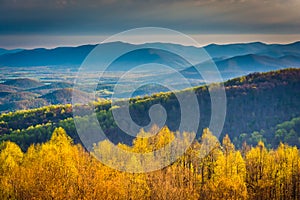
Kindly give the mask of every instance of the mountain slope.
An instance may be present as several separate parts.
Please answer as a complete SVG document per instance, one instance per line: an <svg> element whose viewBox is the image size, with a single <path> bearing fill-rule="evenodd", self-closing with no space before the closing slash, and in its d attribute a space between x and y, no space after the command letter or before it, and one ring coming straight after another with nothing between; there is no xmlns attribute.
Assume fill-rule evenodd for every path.
<svg viewBox="0 0 300 200"><path fill-rule="evenodd" d="M96 45L82 45L84 46L72 47L60 47L53 49L46 49L40 48L38 49L26 50L19 52L8 54L0 55L0 66L20 67L33 66L56 66L79 67L84 60L88 53L96 47ZM153 52L153 50L149 50L149 46L159 49L163 47L168 50L175 49L180 52L185 52L189 55L190 59L196 58L194 57L200 54L201 50L195 47L185 46L173 44L165 44L159 43L136 45L127 43L119 42L113 42L109 43L105 43L100 45L106 49L106 53L110 55L115 55L115 49L124 49L133 50L136 48L141 48L141 50L136 50L135 53L131 52L127 54L122 56L114 62L115 66L113 67L119 67L114 70L127 70L126 65L132 64L137 65L141 63L143 64L149 62L162 62L166 63L169 61L164 58L171 57L163 54L169 54L171 53L161 50L158 52ZM101 63L101 61L97 61L97 64ZM171 58L174 59L174 56ZM121 67L125 67L124 69Z"/></svg>
<svg viewBox="0 0 300 200"><path fill-rule="evenodd" d="M41 48L29 50L25 50L18 52L9 54L5 54L0 56L0 66L12 66L16 67L25 66L51 66L55 65L72 66L78 66L83 61L86 56L96 45L84 45L77 47L60 47L53 49L45 49Z"/></svg>
<svg viewBox="0 0 300 200"><path fill-rule="evenodd" d="M8 80L1 84L4 85L15 87L22 89L29 89L43 86L44 84L39 81L31 79L25 78L22 78L18 79L14 79Z"/></svg>
<svg viewBox="0 0 300 200"><path fill-rule="evenodd" d="M238 56L250 54L255 54L274 57L281 57L287 55L293 55L300 56L300 42L297 42L289 44L267 44L259 42L254 42L252 43L229 44L223 45L212 44L205 47L204 47L207 52L214 58L228 58L236 56Z"/></svg>
<svg viewBox="0 0 300 200"><path fill-rule="evenodd" d="M78 67L83 61L90 51L96 47L96 45L82 45L84 46L72 47L60 47L53 49L41 49L43 48L29 50L25 50L13 53L0 55L0 66L22 67L29 66L67 66ZM266 44L258 42L253 43L232 44L220 45L213 44L203 47L212 58L219 61L239 56L252 54L277 58L285 56L293 56L300 57L300 42L294 42L296 43L282 45L278 44ZM105 52L111 55L115 53L115 49L129 49L140 48L145 49L152 47L159 49L163 48L171 51L175 49L179 52L184 52L190 59L194 60L200 56L203 49L191 46L184 46L176 44L162 43L156 43L135 45L121 42L114 42L110 43L100 44L108 50ZM127 63L131 63L143 58L143 63L148 62L153 62L157 60L157 56L153 55L151 51L138 51L138 54L132 54L120 60L119 65L126 65ZM162 60L169 56L164 56L159 60ZM290 57L286 57L287 60Z"/></svg>
<svg viewBox="0 0 300 200"><path fill-rule="evenodd" d="M253 146L260 140L264 140L269 147L276 146L279 141L275 136L276 125L300 116L300 69L287 69L263 73L254 73L246 76L233 79L224 83L227 99L227 112L223 131L221 137L228 133L238 147L245 141ZM55 127L61 126L66 129L69 135L74 138L74 142L80 142L76 130L73 119L66 119L71 115L65 115L65 110L70 110L70 106L63 107L52 107L0 115L0 140L9 139L18 142L25 148L33 142L42 142L46 140L35 136L37 134L51 134ZM130 113L133 120L141 126L147 125L150 119L148 113L152 105L160 104L166 109L167 115L166 125L172 130L177 130L181 120L180 107L175 95L171 93L161 93L150 96L141 98L134 98L130 100ZM109 139L115 143L124 143L131 144L133 137L126 134L117 127L113 119L110 102L103 101L96 105L96 111L99 122ZM200 117L198 133L199 138L203 128L208 127L211 113L211 101L206 85L189 90L194 90L198 98L200 111ZM82 116L80 119L87 123L90 118ZM35 128L26 129L31 125L39 125ZM76 107L75 109L84 109L84 107ZM23 129L20 133L15 129ZM296 133L298 138L300 138L300 133ZM181 91L183 95L187 91ZM3 133L8 135L2 137ZM121 107L113 109L123 109ZM296 144L300 146L300 142Z"/></svg>
<svg viewBox="0 0 300 200"><path fill-rule="evenodd" d="M207 46L204 47L207 52L214 58L225 58L237 56L250 54L254 54L258 52L265 51L268 47L268 45L260 42L253 42L255 43L250 43L246 44L242 43L238 44L227 44L223 45L211 44Z"/></svg>
<svg viewBox="0 0 300 200"><path fill-rule="evenodd" d="M19 52L23 50L21 49L15 49L9 50L1 48L0 49L0 55L8 54L13 53Z"/></svg>
<svg viewBox="0 0 300 200"><path fill-rule="evenodd" d="M81 97L83 99L82 101L88 100L89 94L86 93L78 90L75 90L71 88L65 88L63 89L59 89L47 94L40 97L40 98L45 100L46 101L50 104L65 104L72 103L72 97L73 93L76 93L76 95Z"/></svg>
<svg viewBox="0 0 300 200"><path fill-rule="evenodd" d="M39 95L29 92L13 92L9 93L4 94L6 95L1 95L1 100L3 104L6 103L10 103L16 101L26 100L30 100L34 99Z"/></svg>
<svg viewBox="0 0 300 200"><path fill-rule="evenodd" d="M300 68L300 56L291 56L273 57L262 55L250 54L245 55L237 56L221 60L216 60L215 63L222 76L222 78L226 80L231 78L245 75L250 73L257 72L264 72L288 68ZM181 71L181 72L185 77L190 78L199 78L199 72L194 69L196 68L192 66ZM207 70L207 63L204 62L196 66L200 69L204 66Z"/></svg>
<svg viewBox="0 0 300 200"><path fill-rule="evenodd" d="M11 93L9 92L15 92L19 90L19 89L13 86L2 84L0 84L0 93L7 92Z"/></svg>
<svg viewBox="0 0 300 200"><path fill-rule="evenodd" d="M53 82L53 83L41 86L36 88L28 89L27 91L33 92L41 95L45 95L46 94L54 91L54 90L66 88L72 88L73 86L73 84L72 83L64 82Z"/></svg>

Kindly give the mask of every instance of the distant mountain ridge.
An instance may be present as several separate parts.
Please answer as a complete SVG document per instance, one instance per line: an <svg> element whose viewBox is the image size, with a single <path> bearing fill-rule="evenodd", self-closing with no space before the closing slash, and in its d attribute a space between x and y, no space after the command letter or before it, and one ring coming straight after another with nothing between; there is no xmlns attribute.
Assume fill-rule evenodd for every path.
<svg viewBox="0 0 300 200"><path fill-rule="evenodd" d="M115 55L115 49L125 49L130 51L116 59L107 70L110 71L127 71L142 64L155 63L169 66L176 70L181 72L186 78L190 79L204 81L197 70L190 64L186 61L193 61L196 66L200 68L207 65L207 60L201 62L200 56L203 56L204 49L212 59L219 71L223 79L226 80L251 73L256 72L264 72L288 68L300 68L300 41L289 44L267 44L259 42L230 44L219 45L215 44L211 44L200 48L192 46L185 46L177 44L161 43L132 44L120 42L115 42L100 44L107 49L106 53L109 55ZM84 45L76 47L59 47L52 49L39 48L30 50L10 51L4 54L0 55L0 67L22 67L51 66L55 68L76 70L80 66L87 56L97 45ZM95 62L96 66L101 65L101 58ZM169 53L176 50L179 56ZM180 54L184 54L188 58L181 58ZM203 59L210 59L207 56Z"/></svg>
<svg viewBox="0 0 300 200"><path fill-rule="evenodd" d="M12 53L7 53L0 56L0 66L20 67L33 66L53 66L57 65L70 66L78 66L84 59L87 55L96 45L84 45L77 47L60 47L52 49L48 49L40 48L29 50L24 50Z"/></svg>
<svg viewBox="0 0 300 200"><path fill-rule="evenodd" d="M22 49L15 49L7 50L9 49L0 48L0 55L12 53L15 53L24 50Z"/></svg>
<svg viewBox="0 0 300 200"><path fill-rule="evenodd" d="M78 67L89 53L97 46L95 45L84 45L76 47L59 47L52 49L39 48L30 50L19 50L15 52L12 50L2 54L0 49L0 66L16 67L37 66L69 66ZM259 42L254 42L252 43L228 44L223 45L211 44L203 47L206 51L214 60L219 60L219 61L239 56L248 55L252 55L266 56L274 58L279 58L285 56L288 61L293 65L294 61L293 57L300 58L300 42L297 42L289 44L267 44ZM162 47L167 50L171 50L175 48L179 51L183 51L192 58L200 55L202 48L191 46L185 46L177 44L163 43L149 43L136 45L122 42L114 42L110 43L99 44L107 48L109 53L114 53L114 48L131 48L135 47L142 48L156 47L158 49ZM152 53L145 51L138 55L147 61L157 60L157 57L153 57ZM122 61L123 63L130 62L136 59L136 56L130 57Z"/></svg>
<svg viewBox="0 0 300 200"><path fill-rule="evenodd" d="M222 45L212 44L209 45L204 47L207 52L214 58L215 57L231 57L240 55L255 54L263 55L267 56L276 57L281 57L281 56L293 54L294 55L300 55L300 41L298 41L293 43L287 44L267 44L260 42L245 43L229 44Z"/></svg>

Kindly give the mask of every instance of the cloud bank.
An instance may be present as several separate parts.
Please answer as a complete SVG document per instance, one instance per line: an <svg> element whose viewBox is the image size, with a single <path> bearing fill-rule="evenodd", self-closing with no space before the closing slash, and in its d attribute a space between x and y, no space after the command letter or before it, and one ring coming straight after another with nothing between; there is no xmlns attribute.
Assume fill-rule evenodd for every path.
<svg viewBox="0 0 300 200"><path fill-rule="evenodd" d="M187 0L183 1L177 0L96 0L52 0L48 1L42 0L0 0L0 35L24 35L28 34L49 35L81 35L108 34L143 26L158 26L177 30L192 34L282 34L298 34L300 31L300 1L296 0Z"/></svg>

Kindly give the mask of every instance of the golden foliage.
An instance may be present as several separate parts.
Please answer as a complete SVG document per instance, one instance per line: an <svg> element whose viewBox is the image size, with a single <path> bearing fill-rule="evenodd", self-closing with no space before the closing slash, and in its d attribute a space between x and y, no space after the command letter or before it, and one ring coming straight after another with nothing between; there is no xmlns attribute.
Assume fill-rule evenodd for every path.
<svg viewBox="0 0 300 200"><path fill-rule="evenodd" d="M0 145L0 199L141 199L300 199L300 157L298 148L282 144L275 150L268 150L261 141L255 148L246 148L242 155L240 150L236 150L229 137L225 136L221 145L209 130L205 129L200 142L195 141L182 157L178 159L171 165L155 172L145 173L128 173L112 169L104 165L79 145L74 145L62 128L56 128L50 141L39 145L32 145L24 154L16 144L9 142L5 142ZM124 151L150 153L171 143L177 135L165 127L155 135L142 131L137 139L133 143L133 147L122 144L117 145ZM103 141L94 147L95 153L101 150L100 156L108 162L114 163L118 156L125 156L116 154L112 145L109 141ZM137 170L141 167L139 157L133 156L126 158L126 162L118 164ZM190 134L185 133L181 135L183 141L188 142ZM171 154L165 154L165 160L170 159ZM178 147L183 144L177 143Z"/></svg>

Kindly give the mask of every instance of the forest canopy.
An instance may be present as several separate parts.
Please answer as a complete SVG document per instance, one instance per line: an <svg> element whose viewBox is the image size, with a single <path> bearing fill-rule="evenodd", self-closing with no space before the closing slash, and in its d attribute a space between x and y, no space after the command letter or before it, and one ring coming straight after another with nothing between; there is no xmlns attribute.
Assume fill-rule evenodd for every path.
<svg viewBox="0 0 300 200"><path fill-rule="evenodd" d="M271 148L276 148L281 142L300 147L299 117L300 113L300 69L286 69L284 70L275 71L264 73L256 73L230 80L224 83L227 99L227 110L225 122L221 136L221 138L228 134L237 148L241 148L244 142L251 145L255 146L260 140L265 142L266 147ZM22 150L26 150L30 145L45 142L49 140L55 128L59 127L63 127L76 144L81 142L77 134L72 112L75 109L79 111L84 110L84 106L73 106L68 104L66 105L55 105L29 110L25 110L7 113L0 115L0 141L12 141L18 144ZM166 125L173 131L177 131L180 123L180 106L173 92L159 93L150 96L138 97L130 99L130 113L133 121L139 125L144 126L148 124L150 119L148 113L152 105L156 104L160 104L166 109L167 115ZM99 122L107 137L115 144L122 143L131 145L134 139L119 129L114 120L112 113L112 109L120 109L115 107L111 107L111 101L94 102L95 111ZM199 130L196 132L198 140L201 136L203 129L209 126L211 111L210 96L206 85L189 89L195 92L198 99L200 112ZM81 120L85 121L89 120L87 116L80 116ZM180 91L184 95L184 91Z"/></svg>
<svg viewBox="0 0 300 200"><path fill-rule="evenodd" d="M200 142L195 141L185 153L171 165L160 170L148 173L130 173L115 170L104 165L83 149L81 145L75 145L70 138L62 128L56 128L48 142L37 145L31 145L26 152L22 152L19 146L11 141L3 142L0 146L0 199L7 199L300 199L300 153L298 149L281 143L275 150L268 150L261 141L254 147L244 145L241 150L237 150L227 134L220 143L208 129L204 129ZM152 139L135 140L133 146L122 145L122 148L132 151L145 152L162 147L167 144L175 133L165 127ZM206 146L209 139L210 145L214 145L213 149L204 156L199 156L200 149ZM124 163L119 164L137 167L137 158L130 158ZM102 154L113 161L116 155L108 150ZM95 146L94 152L98 150L99 146L104 145L108 141L103 141Z"/></svg>

